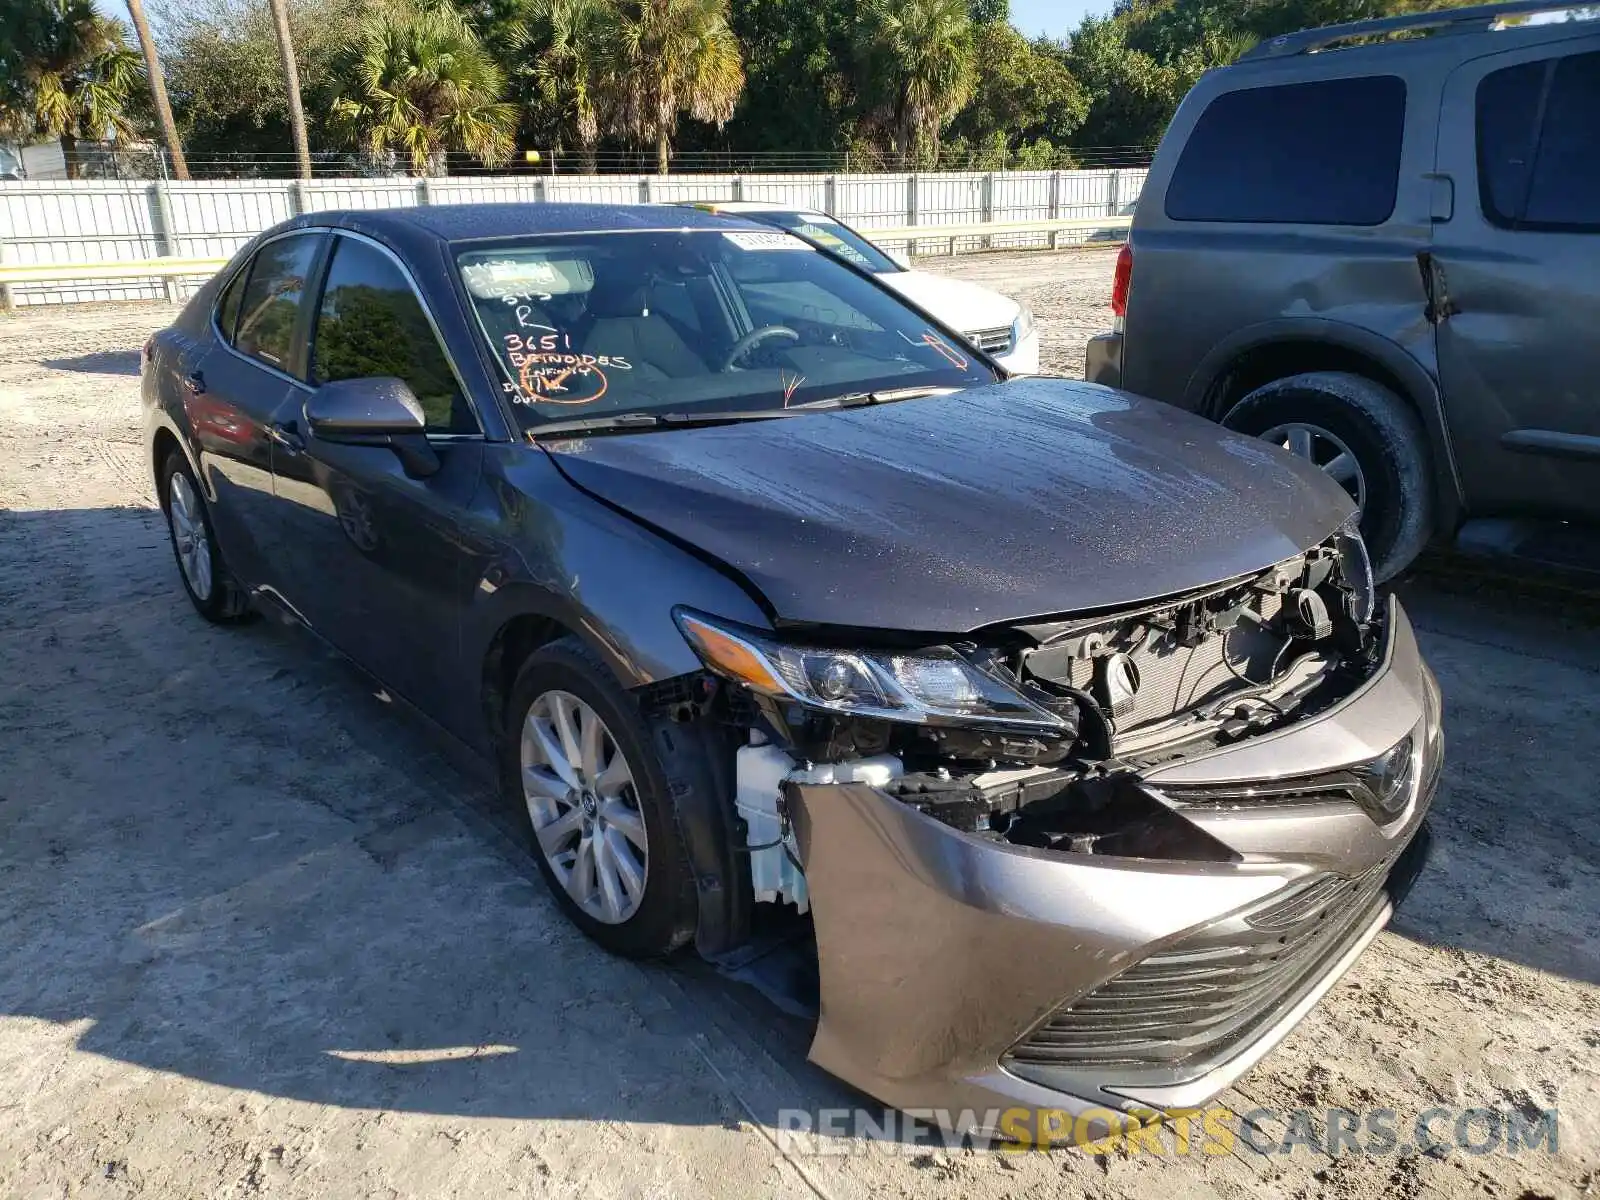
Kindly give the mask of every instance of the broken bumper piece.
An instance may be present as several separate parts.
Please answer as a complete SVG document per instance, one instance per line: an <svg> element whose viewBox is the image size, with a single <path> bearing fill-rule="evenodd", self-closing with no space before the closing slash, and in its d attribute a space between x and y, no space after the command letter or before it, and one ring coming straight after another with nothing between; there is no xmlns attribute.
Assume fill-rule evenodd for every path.
<svg viewBox="0 0 1600 1200"><path fill-rule="evenodd" d="M1424 822L1442 757L1438 691L1399 603L1391 600L1383 664L1360 689L1312 719L1146 772L1139 786L1226 853L1182 859L1184 840L1163 840L1138 857L1041 849L955 829L870 783L784 785L809 885L818 948L821 1010L811 1059L884 1103L963 1114L953 1122L977 1133L1003 1109L1183 1108L1204 1102L1249 1069L1305 1015L1382 928L1426 853ZM1382 812L1357 783L1375 762L1402 759L1404 791Z"/></svg>

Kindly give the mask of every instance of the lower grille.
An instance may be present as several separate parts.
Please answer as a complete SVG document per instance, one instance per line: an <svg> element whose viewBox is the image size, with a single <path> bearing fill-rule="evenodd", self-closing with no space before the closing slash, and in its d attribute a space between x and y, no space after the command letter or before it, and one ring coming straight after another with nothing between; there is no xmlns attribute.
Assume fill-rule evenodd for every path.
<svg viewBox="0 0 1600 1200"><path fill-rule="evenodd" d="M1012 348L1012 336L1010 327L970 331L963 334L967 340L981 350L992 355L1008 353Z"/></svg>
<svg viewBox="0 0 1600 1200"><path fill-rule="evenodd" d="M1208 928L1147 958L1056 1012L1010 1051L1007 1064L1070 1068L1105 1064L1179 1069L1198 1062L1220 1061L1261 1032L1309 991L1368 926L1385 901L1384 884L1396 859L1392 855L1356 877L1320 876L1288 895Z"/></svg>

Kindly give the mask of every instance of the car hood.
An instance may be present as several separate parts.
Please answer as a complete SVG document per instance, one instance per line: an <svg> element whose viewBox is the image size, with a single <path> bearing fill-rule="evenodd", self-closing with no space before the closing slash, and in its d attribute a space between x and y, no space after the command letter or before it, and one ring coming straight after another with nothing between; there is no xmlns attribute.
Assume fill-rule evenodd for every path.
<svg viewBox="0 0 1600 1200"><path fill-rule="evenodd" d="M760 591L777 621L952 634L1006 621L1129 605L1263 569L1327 537L1353 507L1341 489L1316 468L1264 443L1236 435L1172 407L1090 384L1048 379L1020 379L944 396L705 428L541 442L573 484L732 569Z"/></svg>
<svg viewBox="0 0 1600 1200"><path fill-rule="evenodd" d="M966 333L1009 327L1018 316L1021 307L1016 301L973 283L914 270L878 275L881 281L958 332Z"/></svg>

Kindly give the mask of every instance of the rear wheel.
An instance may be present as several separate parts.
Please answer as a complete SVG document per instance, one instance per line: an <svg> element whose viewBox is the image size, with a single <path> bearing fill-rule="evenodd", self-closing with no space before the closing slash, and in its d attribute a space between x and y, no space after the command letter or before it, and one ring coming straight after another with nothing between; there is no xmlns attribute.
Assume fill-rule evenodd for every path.
<svg viewBox="0 0 1600 1200"><path fill-rule="evenodd" d="M526 819L531 848L545 882L571 921L604 948L633 958L665 955L688 941L694 930L698 902L661 764L634 699L582 642L569 637L537 650L521 668L509 700L502 772L508 797Z"/></svg>
<svg viewBox="0 0 1600 1200"><path fill-rule="evenodd" d="M227 569L216 540L204 496L182 453L175 449L164 462L160 494L169 529L169 535L185 592L201 617L216 623L232 623L247 619L254 615L245 592Z"/></svg>
<svg viewBox="0 0 1600 1200"><path fill-rule="evenodd" d="M1434 522L1432 477L1425 432L1415 411L1391 390L1361 376L1340 372L1311 372L1274 381L1250 393L1223 417L1225 427L1265 439L1311 462L1341 486L1360 509L1360 527L1371 557L1375 578L1381 581L1396 575L1413 561L1432 537Z"/></svg>

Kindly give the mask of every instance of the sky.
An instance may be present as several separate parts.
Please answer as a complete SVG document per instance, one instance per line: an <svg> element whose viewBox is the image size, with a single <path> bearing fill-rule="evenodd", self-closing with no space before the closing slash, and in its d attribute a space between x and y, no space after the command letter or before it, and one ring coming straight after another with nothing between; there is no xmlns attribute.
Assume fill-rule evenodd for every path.
<svg viewBox="0 0 1600 1200"><path fill-rule="evenodd" d="M1110 0L1010 0L1010 12L1012 23L1022 32L1030 37L1042 33L1060 37L1075 28L1085 13L1110 11ZM103 12L128 22L129 18L125 0L95 0L96 7Z"/></svg>
<svg viewBox="0 0 1600 1200"><path fill-rule="evenodd" d="M1010 15L1012 23L1022 32L1030 37L1042 33L1055 37L1062 36L1075 28L1086 13L1102 13L1111 10L1110 0L1010 0Z"/></svg>

